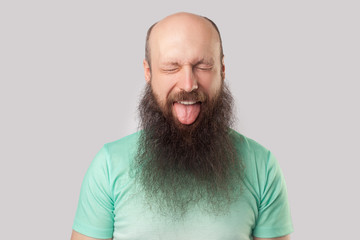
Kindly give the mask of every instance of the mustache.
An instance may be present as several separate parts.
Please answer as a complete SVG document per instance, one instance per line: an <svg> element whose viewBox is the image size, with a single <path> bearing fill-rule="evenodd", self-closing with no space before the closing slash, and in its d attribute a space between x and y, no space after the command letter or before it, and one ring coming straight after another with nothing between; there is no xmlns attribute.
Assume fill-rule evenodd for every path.
<svg viewBox="0 0 360 240"><path fill-rule="evenodd" d="M169 105L170 104L171 104L178 101L191 101L200 102L202 103L207 102L208 98L208 97L204 92L197 90L195 90L191 92L187 92L183 90L179 91L181 92L174 93L170 95L169 96L167 101Z"/></svg>

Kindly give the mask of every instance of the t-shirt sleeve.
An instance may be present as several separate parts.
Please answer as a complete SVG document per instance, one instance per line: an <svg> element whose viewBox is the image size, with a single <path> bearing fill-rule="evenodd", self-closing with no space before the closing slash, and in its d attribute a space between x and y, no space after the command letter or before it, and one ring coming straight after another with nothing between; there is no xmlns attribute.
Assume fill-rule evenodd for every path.
<svg viewBox="0 0 360 240"><path fill-rule="evenodd" d="M102 239L112 238L113 234L114 216L114 207L112 193L110 183L110 179L107 148L106 150L106 144L98 153L93 160L88 170L87 171L82 183L78 205L73 226L73 230L90 237Z"/></svg>
<svg viewBox="0 0 360 240"><path fill-rule="evenodd" d="M293 232L293 228L287 194L286 183L279 165L273 154L269 152L264 175L261 181L263 187L260 194L261 197L260 202L258 218L256 224L256 226L253 231L253 235L260 238L272 238L287 235Z"/></svg>

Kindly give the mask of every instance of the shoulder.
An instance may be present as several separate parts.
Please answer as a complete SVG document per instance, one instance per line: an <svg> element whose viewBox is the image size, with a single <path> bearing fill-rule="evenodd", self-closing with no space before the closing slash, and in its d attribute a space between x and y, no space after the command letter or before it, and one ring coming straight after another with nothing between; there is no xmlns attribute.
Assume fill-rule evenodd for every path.
<svg viewBox="0 0 360 240"><path fill-rule="evenodd" d="M136 151L136 148L140 134L140 132L136 132L134 133L129 135L115 141L107 143L104 146L108 152L108 153L112 155L115 154L123 154L127 152L130 152L135 149Z"/></svg>
<svg viewBox="0 0 360 240"><path fill-rule="evenodd" d="M235 147L237 151L241 156L242 160L246 163L257 162L262 162L266 161L269 157L270 151L265 147L256 141L250 138L245 136L238 132L232 129L231 128L230 134L234 142Z"/></svg>
<svg viewBox="0 0 360 240"><path fill-rule="evenodd" d="M266 181L266 179L270 170L277 166L277 161L274 156L269 149L265 147L261 144L256 141L241 134L233 130L232 130L231 134L234 141L236 150L239 156L241 162L245 170L245 177L251 182L261 182Z"/></svg>
<svg viewBox="0 0 360 240"><path fill-rule="evenodd" d="M116 175L117 174L126 172L131 164L137 152L138 142L139 137L141 132L137 132L130 135L124 137L115 141L104 144L103 151L107 152L106 153L107 163L111 172Z"/></svg>
<svg viewBox="0 0 360 240"><path fill-rule="evenodd" d="M265 190L265 188L269 186L268 182L277 182L276 186L279 186L279 190L283 186L284 181L281 170L279 164L277 160L270 150L254 140L247 137L235 131L232 131L232 136L233 136L237 151L239 155L245 171L244 174L245 179L244 180L247 187L255 192L259 201L262 194Z"/></svg>

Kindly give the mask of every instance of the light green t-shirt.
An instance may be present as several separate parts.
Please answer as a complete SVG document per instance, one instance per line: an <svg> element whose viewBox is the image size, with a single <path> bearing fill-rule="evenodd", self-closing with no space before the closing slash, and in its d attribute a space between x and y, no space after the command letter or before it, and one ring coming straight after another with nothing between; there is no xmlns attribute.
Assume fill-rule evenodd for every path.
<svg viewBox="0 0 360 240"><path fill-rule="evenodd" d="M136 183L129 173L129 169L137 150L139 133L133 134L111 143L105 144L93 160L85 176L82 184L78 206L73 226L74 230L90 237L103 239L110 238L116 240L129 239L134 240L169 239L190 240L194 239L221 240L249 240L254 236L262 238L272 238L287 235L293 231L285 181L277 161L271 152L256 142L232 130L233 136L236 142L237 151L242 154L242 159L245 166L244 189L239 200L231 205L229 213L225 215L215 216L197 209L192 209L182 221L170 221L163 216L157 215L150 210L143 200L143 193L136 191Z"/></svg>

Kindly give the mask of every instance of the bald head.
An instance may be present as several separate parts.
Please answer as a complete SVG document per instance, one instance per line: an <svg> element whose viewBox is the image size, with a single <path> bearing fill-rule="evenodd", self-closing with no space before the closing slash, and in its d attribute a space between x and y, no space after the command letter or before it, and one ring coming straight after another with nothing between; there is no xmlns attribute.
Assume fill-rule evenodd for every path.
<svg viewBox="0 0 360 240"><path fill-rule="evenodd" d="M176 13L165 18L160 21L155 23L148 29L146 38L145 55L145 59L151 68L151 51L152 45L157 44L161 38L170 35L177 35L182 32L182 34L193 35L195 38L200 33L205 33L218 43L219 55L220 59L224 58L223 51L221 36L217 26L213 21L205 17L189 13L182 12L180 13Z"/></svg>

